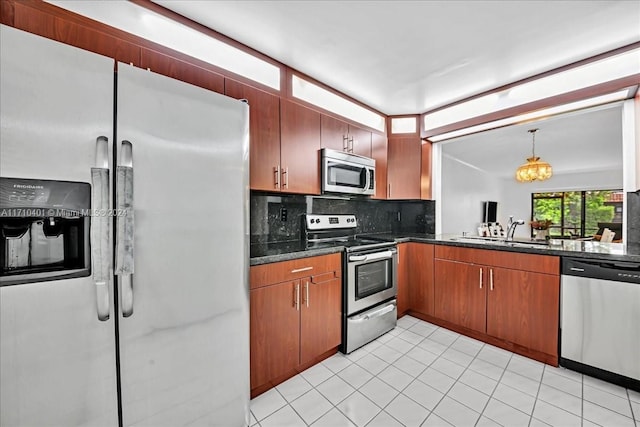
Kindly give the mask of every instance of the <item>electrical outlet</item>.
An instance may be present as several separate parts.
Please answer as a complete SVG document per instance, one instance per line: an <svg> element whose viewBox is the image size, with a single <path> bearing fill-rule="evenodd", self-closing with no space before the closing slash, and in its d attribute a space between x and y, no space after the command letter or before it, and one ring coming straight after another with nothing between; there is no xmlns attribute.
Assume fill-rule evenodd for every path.
<svg viewBox="0 0 640 427"><path fill-rule="evenodd" d="M287 208L283 207L281 207L280 210L280 221L285 222L287 221Z"/></svg>

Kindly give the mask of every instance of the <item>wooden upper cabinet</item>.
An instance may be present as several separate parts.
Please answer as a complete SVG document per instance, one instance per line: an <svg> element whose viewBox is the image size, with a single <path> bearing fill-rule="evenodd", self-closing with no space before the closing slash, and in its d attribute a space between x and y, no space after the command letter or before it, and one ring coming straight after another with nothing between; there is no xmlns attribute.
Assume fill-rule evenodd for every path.
<svg viewBox="0 0 640 427"><path fill-rule="evenodd" d="M434 292L434 311L436 317L463 327L484 333L486 329L486 294L485 290L487 281L483 267L466 263L434 259L434 277L435 281Z"/></svg>
<svg viewBox="0 0 640 427"><path fill-rule="evenodd" d="M430 200L432 197L432 143L427 141L421 141L421 168L420 191L420 198L423 200Z"/></svg>
<svg viewBox="0 0 640 427"><path fill-rule="evenodd" d="M285 99L281 99L281 154L281 188L283 192L320 195L320 134L321 124L320 113Z"/></svg>
<svg viewBox="0 0 640 427"><path fill-rule="evenodd" d="M405 314L409 308L409 285L410 287L409 278L409 259L408 252L410 243L402 243L398 245L398 259L397 282L397 312L399 317Z"/></svg>
<svg viewBox="0 0 640 427"><path fill-rule="evenodd" d="M387 199L387 167L388 145L387 137L384 134L372 133L371 152L371 156L376 162L376 187L375 194L371 197L377 199Z"/></svg>
<svg viewBox="0 0 640 427"><path fill-rule="evenodd" d="M555 275L544 274L501 268L486 268L489 272L487 298L487 334L535 350L551 355L556 355L558 350L559 277Z"/></svg>
<svg viewBox="0 0 640 427"><path fill-rule="evenodd" d="M301 303L300 332L301 336L300 351L300 365L311 361L320 355L341 345L342 291L341 277L334 277L324 281L316 282L311 278L301 280Z"/></svg>
<svg viewBox="0 0 640 427"><path fill-rule="evenodd" d="M353 125L349 125L349 139L351 146L351 153L367 157L371 157L372 153L372 133L369 131L360 128Z"/></svg>
<svg viewBox="0 0 640 427"><path fill-rule="evenodd" d="M299 364L300 327L299 318L299 310L296 306L296 296L300 281L296 281L250 290L250 375L251 389L261 386L278 377L286 374L296 368Z"/></svg>
<svg viewBox="0 0 640 427"><path fill-rule="evenodd" d="M153 50L141 48L140 67L145 69L149 69L154 72L219 93L224 93L224 77L218 74L208 70Z"/></svg>
<svg viewBox="0 0 640 427"><path fill-rule="evenodd" d="M389 137L388 148L387 181L387 191L388 199L420 199L421 195L420 181L421 179L421 141L419 136L413 136L409 137Z"/></svg>
<svg viewBox="0 0 640 427"><path fill-rule="evenodd" d="M409 287L409 309L416 312L434 317L434 246L429 244L417 243L408 243L408 266L412 267L408 269Z"/></svg>
<svg viewBox="0 0 640 427"><path fill-rule="evenodd" d="M321 144L322 148L328 148L339 151L343 151L367 157L371 157L372 144L371 139L372 139L371 132L350 124L338 119L323 114L321 117Z"/></svg>
<svg viewBox="0 0 640 427"><path fill-rule="evenodd" d="M321 117L321 147L332 149L338 151L346 151L349 131L349 125L341 120L323 114Z"/></svg>
<svg viewBox="0 0 640 427"><path fill-rule="evenodd" d="M236 99L245 99L249 100L250 116L250 188L254 190L280 191L280 101L279 97L230 79L225 79L225 94Z"/></svg>

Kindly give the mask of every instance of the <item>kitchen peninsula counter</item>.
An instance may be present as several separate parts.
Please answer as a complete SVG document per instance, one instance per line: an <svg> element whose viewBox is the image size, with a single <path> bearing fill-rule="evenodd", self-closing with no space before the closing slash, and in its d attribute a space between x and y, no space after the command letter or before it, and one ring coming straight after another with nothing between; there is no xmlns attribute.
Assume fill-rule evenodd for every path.
<svg viewBox="0 0 640 427"><path fill-rule="evenodd" d="M550 245L535 245L535 247L521 246L510 246L504 243L480 240L478 242L454 240L463 237L455 235L439 235L415 233L393 233L391 234L368 234L367 236L396 241L398 243L415 242L501 251L535 254L618 261L640 262L640 251L631 250L623 244L617 243L603 243L596 241L557 240L558 244ZM257 265L340 252L344 250L343 245L337 244L319 248L307 249L302 241L292 241L289 242L252 244L250 252L250 265ZM523 240L519 242L526 244Z"/></svg>

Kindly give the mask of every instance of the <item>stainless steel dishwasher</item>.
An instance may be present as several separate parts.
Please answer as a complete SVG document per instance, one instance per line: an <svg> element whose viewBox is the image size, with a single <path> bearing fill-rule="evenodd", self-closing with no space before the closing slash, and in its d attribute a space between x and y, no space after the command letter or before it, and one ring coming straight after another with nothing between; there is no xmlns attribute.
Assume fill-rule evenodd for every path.
<svg viewBox="0 0 640 427"><path fill-rule="evenodd" d="M583 372L629 388L640 390L640 263L597 260L573 258L563 258L561 285L561 326L560 364L568 368Z"/></svg>

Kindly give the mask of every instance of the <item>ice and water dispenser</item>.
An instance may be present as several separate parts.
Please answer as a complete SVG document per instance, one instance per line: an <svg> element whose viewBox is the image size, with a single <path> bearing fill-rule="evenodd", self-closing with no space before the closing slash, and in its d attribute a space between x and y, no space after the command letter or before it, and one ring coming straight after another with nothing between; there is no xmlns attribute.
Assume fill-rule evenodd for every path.
<svg viewBox="0 0 640 427"><path fill-rule="evenodd" d="M43 180L8 178L0 177L0 286L13 285L86 276L90 275L90 210L91 188L89 183Z"/></svg>

